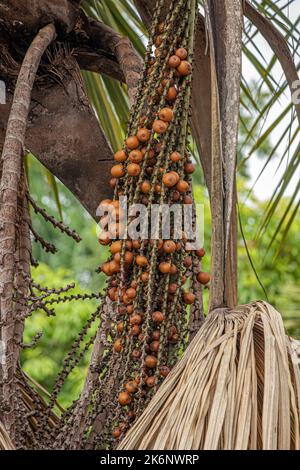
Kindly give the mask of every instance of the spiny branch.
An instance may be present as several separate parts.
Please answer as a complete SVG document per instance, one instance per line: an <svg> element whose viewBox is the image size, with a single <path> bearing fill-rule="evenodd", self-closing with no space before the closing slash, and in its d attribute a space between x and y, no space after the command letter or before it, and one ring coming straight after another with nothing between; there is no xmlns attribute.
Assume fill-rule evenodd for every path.
<svg viewBox="0 0 300 470"><path fill-rule="evenodd" d="M54 227L59 229L62 233L64 233L70 237L75 241L79 243L82 239L78 233L74 230L73 230L61 221L57 221L54 217L47 213L46 210L38 206L36 202L30 195L31 194L27 193L27 197L36 214L40 214L47 221L51 223Z"/></svg>

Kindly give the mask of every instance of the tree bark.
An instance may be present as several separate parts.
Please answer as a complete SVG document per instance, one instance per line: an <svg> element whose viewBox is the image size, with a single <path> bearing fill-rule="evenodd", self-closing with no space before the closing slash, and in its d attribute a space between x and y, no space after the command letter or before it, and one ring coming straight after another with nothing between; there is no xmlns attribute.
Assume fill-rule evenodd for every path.
<svg viewBox="0 0 300 470"><path fill-rule="evenodd" d="M241 0L225 0L221 3L217 0L208 0L208 11L212 32L211 39L213 43L219 98L223 169L223 181L224 199L223 206L224 244L224 275L225 279L224 286L224 301L226 306L233 307L237 305L237 232L236 209L236 169L240 100L241 63L242 55L242 44L243 12ZM211 280L214 282L214 275Z"/></svg>
<svg viewBox="0 0 300 470"><path fill-rule="evenodd" d="M52 23L56 25L58 31L62 34L69 33L73 29L78 17L80 13L79 7L80 1L72 0L0 0L0 19L3 18L6 25L13 30L17 27L33 35L37 33L39 29L48 24Z"/></svg>
<svg viewBox="0 0 300 470"><path fill-rule="evenodd" d="M79 200L89 213L95 218L97 207L101 199L112 196L111 189L108 183L108 177L113 159L113 154L107 139L100 126L86 96L78 65L73 57L66 57L62 67L63 82L45 89L35 88L33 92L25 144L27 149L31 151ZM11 104L12 97L10 94L7 105L0 107L5 112L0 115L0 142L4 138L7 119Z"/></svg>

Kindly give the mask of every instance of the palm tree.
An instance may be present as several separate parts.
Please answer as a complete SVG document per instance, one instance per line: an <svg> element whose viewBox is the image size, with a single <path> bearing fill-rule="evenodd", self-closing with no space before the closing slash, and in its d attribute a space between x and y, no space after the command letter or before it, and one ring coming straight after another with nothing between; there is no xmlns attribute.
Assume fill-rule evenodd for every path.
<svg viewBox="0 0 300 470"><path fill-rule="evenodd" d="M51 173L65 184L95 219L98 202L112 196L109 175L114 151L121 147L125 136L129 110L138 92L146 40L154 17L162 21L175 5L172 1L119 0L108 2L104 0L81 0L40 1L38 6L27 0L21 3L14 0L8 3L0 0L0 27L1 41L0 77L6 84L6 104L1 106L0 146L3 150L1 164L1 206L0 257L3 268L0 274L1 298L1 338L6 344L5 359L1 368L1 418L10 437L18 446L37 445L34 426L26 424L22 443L14 439L20 408L19 399L29 394L38 407L45 410L42 425L55 422L57 418L52 411L57 394L52 395L49 408L30 386L18 367L24 321L29 312L26 305L13 302L16 290L26 297L29 288L30 256L28 203L29 198L22 163L23 151L28 148ZM299 77L289 46L299 39L298 22L292 23L275 1L255 1L227 0L223 2L209 0L199 3L195 40L191 127L209 194L214 225L212 240L213 257L210 308L237 305L237 219L236 162L239 115L241 89L253 102L245 76L241 79L242 50L261 76L261 82L269 88L272 94L269 102L260 111L252 128L247 130L247 141L252 141L257 128L274 104L289 88L292 94ZM262 225L263 231L299 165L299 154L297 146L275 190ZM86 410L95 376L94 368L99 352L105 349L103 341L107 318L103 315L101 327L95 340L90 370L79 403L74 405L76 410ZM267 129L253 143L250 155L278 125L290 109L290 105L268 125ZM297 214L298 185L281 223L289 227ZM267 64L256 43L258 31L266 39L275 54ZM279 86L271 75L276 59L281 64L285 78ZM300 105L295 100L292 121L300 120ZM290 139L296 140L300 128L297 124ZM286 134L285 129L278 138L278 146ZM244 18L248 19L243 36Z"/></svg>

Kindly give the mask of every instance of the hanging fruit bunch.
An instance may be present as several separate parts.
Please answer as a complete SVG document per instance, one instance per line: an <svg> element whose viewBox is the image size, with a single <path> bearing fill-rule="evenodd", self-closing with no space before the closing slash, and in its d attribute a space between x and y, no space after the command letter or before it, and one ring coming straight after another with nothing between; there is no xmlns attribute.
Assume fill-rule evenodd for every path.
<svg viewBox="0 0 300 470"><path fill-rule="evenodd" d="M184 232L178 236L172 231L168 239L160 238L162 221L160 217L155 228L155 237L133 238L124 235L132 218L124 223L124 211L120 203L121 196L126 196L128 205L139 203L148 208L150 218L150 206L154 204L171 206L175 203L182 205L193 205L191 176L195 169L188 150L189 120L196 7L195 0L174 1L164 24L159 21L163 1L158 2L145 60L145 65L123 148L115 154L115 163L111 170L111 185L114 189L114 199L102 201L100 206L105 214L100 221L102 229L98 241L103 245L109 245L111 258L100 267L108 279L107 294L111 302L115 320L111 329L112 342L108 349L100 377L99 389L95 395L93 412L88 425L104 413L106 418L98 435L93 438L95 448L111 447L123 435L151 398L178 358L178 353L186 345L189 306L194 305L195 297L190 279L192 264L191 252L187 250L187 238ZM204 284L209 283L209 275L199 272L198 281ZM205 251L201 249L192 253L201 259ZM114 226L109 222L111 213L115 216Z"/></svg>

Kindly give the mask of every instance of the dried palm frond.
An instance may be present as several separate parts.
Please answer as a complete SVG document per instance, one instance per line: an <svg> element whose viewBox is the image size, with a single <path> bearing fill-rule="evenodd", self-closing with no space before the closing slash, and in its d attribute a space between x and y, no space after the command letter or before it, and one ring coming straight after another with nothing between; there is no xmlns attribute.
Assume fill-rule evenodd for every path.
<svg viewBox="0 0 300 470"><path fill-rule="evenodd" d="M14 450L14 448L13 444L10 439L10 438L3 425L1 421L0 424L0 450Z"/></svg>
<svg viewBox="0 0 300 470"><path fill-rule="evenodd" d="M231 309L217 309L211 312L203 325L180 361L174 368L137 422L128 433L118 449L175 449L179 450L218 449L300 449L300 390L299 343L286 336L281 316L271 305L261 301Z"/></svg>

